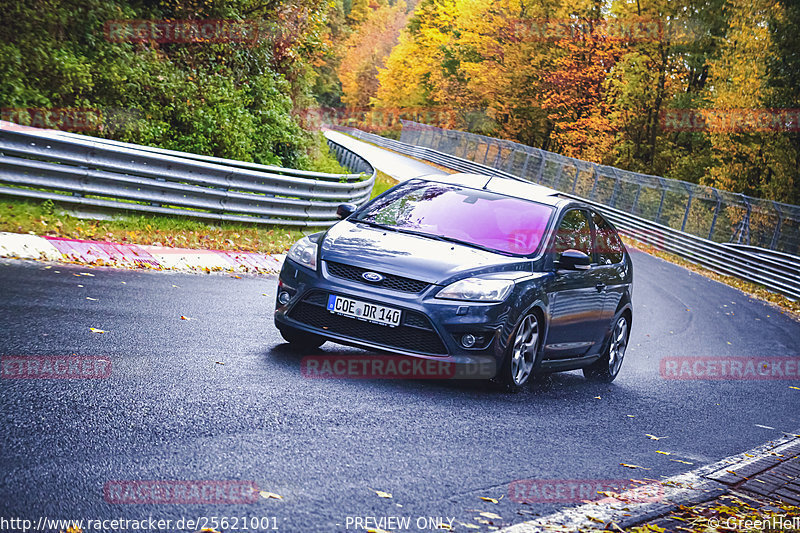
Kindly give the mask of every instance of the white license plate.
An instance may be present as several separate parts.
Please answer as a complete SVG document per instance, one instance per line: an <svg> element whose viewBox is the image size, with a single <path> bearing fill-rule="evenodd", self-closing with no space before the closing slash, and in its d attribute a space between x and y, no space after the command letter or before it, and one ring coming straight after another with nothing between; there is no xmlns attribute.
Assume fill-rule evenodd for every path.
<svg viewBox="0 0 800 533"><path fill-rule="evenodd" d="M401 310L377 305L359 301L334 295L329 295L327 309L332 313L363 320L378 324L394 327L400 324L401 316Z"/></svg>

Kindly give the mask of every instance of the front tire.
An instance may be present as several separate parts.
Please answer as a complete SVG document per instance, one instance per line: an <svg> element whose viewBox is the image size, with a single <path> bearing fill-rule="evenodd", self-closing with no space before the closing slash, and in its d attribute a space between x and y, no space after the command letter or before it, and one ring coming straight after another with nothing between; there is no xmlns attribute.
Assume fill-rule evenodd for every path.
<svg viewBox="0 0 800 533"><path fill-rule="evenodd" d="M529 380L533 374L536 366L539 349L540 333L540 321L536 313L528 313L518 323L511 337L511 341L506 351L504 362L498 377L499 382L510 392L515 392L521 389Z"/></svg>
<svg viewBox="0 0 800 533"><path fill-rule="evenodd" d="M300 350L314 350L320 347L327 340L320 336L290 327L283 326L279 328L279 331L284 340L290 344L293 349Z"/></svg>
<svg viewBox="0 0 800 533"><path fill-rule="evenodd" d="M621 368L628 342L629 334L629 319L627 314L623 314L616 321L606 350L601 358L591 365L583 369L583 373L586 379L593 381L608 383L612 382L617 376Z"/></svg>

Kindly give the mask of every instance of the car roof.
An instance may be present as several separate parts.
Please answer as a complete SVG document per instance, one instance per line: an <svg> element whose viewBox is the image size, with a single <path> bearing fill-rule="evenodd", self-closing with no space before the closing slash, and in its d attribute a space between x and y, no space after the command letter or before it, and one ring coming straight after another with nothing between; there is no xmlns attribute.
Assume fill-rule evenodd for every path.
<svg viewBox="0 0 800 533"><path fill-rule="evenodd" d="M508 196L533 201L555 207L571 202L569 200L559 196L559 191L539 185L519 180L468 173L457 173L453 174L434 174L417 177L424 180L457 185L469 188L489 191Z"/></svg>

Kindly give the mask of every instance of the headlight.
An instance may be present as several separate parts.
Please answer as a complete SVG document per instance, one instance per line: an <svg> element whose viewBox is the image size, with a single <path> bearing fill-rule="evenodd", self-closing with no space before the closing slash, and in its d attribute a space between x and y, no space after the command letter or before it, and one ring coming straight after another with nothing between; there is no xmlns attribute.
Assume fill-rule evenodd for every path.
<svg viewBox="0 0 800 533"><path fill-rule="evenodd" d="M288 252L287 257L300 264L313 270L316 270L317 258L317 251L318 247L316 243L306 236L295 243Z"/></svg>
<svg viewBox="0 0 800 533"><path fill-rule="evenodd" d="M514 286L514 282L509 280L496 280L476 278L467 278L450 284L437 294L435 298L487 302L499 302L504 300L509 294Z"/></svg>

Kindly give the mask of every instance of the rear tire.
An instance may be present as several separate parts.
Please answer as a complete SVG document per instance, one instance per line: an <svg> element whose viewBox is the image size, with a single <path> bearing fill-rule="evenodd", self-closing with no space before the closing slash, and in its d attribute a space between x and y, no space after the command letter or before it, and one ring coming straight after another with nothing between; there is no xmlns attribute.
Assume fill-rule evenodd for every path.
<svg viewBox="0 0 800 533"><path fill-rule="evenodd" d="M290 344L292 348L299 350L314 350L320 347L326 340L324 337L289 327L284 326L278 329L284 340Z"/></svg>
<svg viewBox="0 0 800 533"><path fill-rule="evenodd" d="M616 319L608 345L602 357L597 361L591 365L583 369L583 373L586 379L599 382L608 383L612 382L617 376L621 368L628 343L629 333L629 318L627 314L623 314Z"/></svg>
<svg viewBox="0 0 800 533"><path fill-rule="evenodd" d="M507 348L503 364L497 378L498 382L509 392L516 392L523 388L533 375L538 363L538 354L539 350L541 322L536 314L532 312L525 315L516 326L511 336L511 340Z"/></svg>

